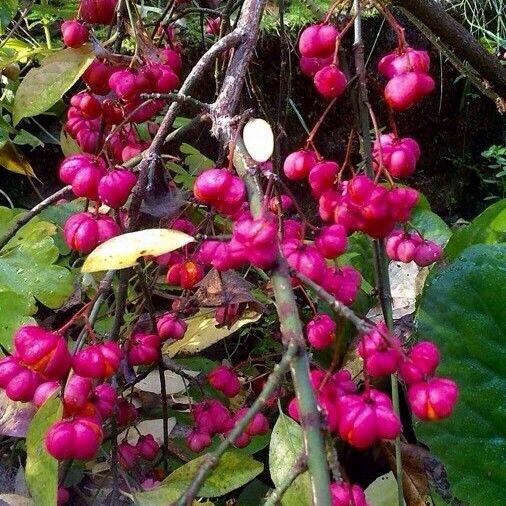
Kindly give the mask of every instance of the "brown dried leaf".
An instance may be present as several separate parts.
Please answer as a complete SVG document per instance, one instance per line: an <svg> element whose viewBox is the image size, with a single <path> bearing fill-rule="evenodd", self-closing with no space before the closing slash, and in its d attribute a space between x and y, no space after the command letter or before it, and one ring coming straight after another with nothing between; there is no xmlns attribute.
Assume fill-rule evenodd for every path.
<svg viewBox="0 0 506 506"><path fill-rule="evenodd" d="M429 453L424 449L416 445L405 443L401 443L401 451L403 474L402 472L404 495L407 506L426 506L432 504L428 477L424 465L424 460ZM383 441L382 446L391 468L394 473L396 468L395 455L395 448L393 442L387 441Z"/></svg>

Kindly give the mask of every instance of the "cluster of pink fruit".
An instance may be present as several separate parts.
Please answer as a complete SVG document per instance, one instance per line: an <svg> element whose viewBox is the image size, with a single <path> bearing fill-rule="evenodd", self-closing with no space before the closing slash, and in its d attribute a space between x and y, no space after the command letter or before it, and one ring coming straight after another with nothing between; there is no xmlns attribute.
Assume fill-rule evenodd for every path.
<svg viewBox="0 0 506 506"><path fill-rule="evenodd" d="M316 89L322 96L330 98L335 98L340 96L345 90L347 83L347 79L344 73L339 69L336 51L336 42L339 35L338 31L333 25L326 23L311 25L303 30L299 39L298 45L301 56L299 62L302 73L313 78L313 82Z"/></svg>
<svg viewBox="0 0 506 506"><path fill-rule="evenodd" d="M234 414L221 402L215 399L211 399L200 402L193 406L192 414L193 420L193 430L186 436L186 444L193 452L200 452L211 444L211 439L214 434L226 434L232 430L237 421L241 419L249 409L245 407L241 408ZM224 364L212 369L208 374L208 382L214 388L220 391L227 397L234 397L240 392L240 382L234 371ZM248 445L252 436L266 433L269 428L268 419L261 413L256 413L246 426L244 430L234 441L235 446L241 448Z"/></svg>
<svg viewBox="0 0 506 506"><path fill-rule="evenodd" d="M171 92L179 86L179 73L183 67L179 52L173 46L160 49L156 60L147 60L138 68L115 67L96 58L82 75L90 90L74 95L71 99L71 106L67 111L66 131L72 136L83 151L89 153L97 153L101 148L100 143L105 137L108 145L104 147L117 163L125 162L146 148L147 144L141 141L132 125L150 120L164 105L166 101L153 99L142 101L140 97L141 93L164 93ZM107 24L111 22L116 2L112 0L98 4L90 0L82 0L79 13L83 20L90 23ZM76 48L87 42L89 37L88 27L77 20L71 20L63 23L61 27L64 43L70 47ZM149 131L156 130L154 123ZM102 10L102 4L107 5Z"/></svg>
<svg viewBox="0 0 506 506"><path fill-rule="evenodd" d="M77 154L66 157L61 164L59 170L59 177L63 182L72 186L73 193L78 197L85 197L90 200L101 201L112 208L118 208L125 204L131 191L137 180L136 176L130 171L120 168L107 169L105 162L100 158L87 154ZM64 224L64 237L69 247L82 253L86 253L92 250L99 244L119 234L121 230L120 226L110 217L101 213L80 212L71 216Z"/></svg>
<svg viewBox="0 0 506 506"><path fill-rule="evenodd" d="M419 233L415 231L411 232L405 232L402 230L394 230L387 239L386 244L386 253L390 259L406 263L413 261L420 267L428 266L438 260L442 254L442 248L434 242L426 239L423 239Z"/></svg>
<svg viewBox="0 0 506 506"><path fill-rule="evenodd" d="M428 53L423 50L418 50L404 46L400 50L396 50L384 56L380 61L378 65L378 71L388 79L384 92L384 96L387 103L395 110L402 111L407 109L431 92L432 92L435 86L434 80L428 74L430 63L430 59Z"/></svg>
<svg viewBox="0 0 506 506"><path fill-rule="evenodd" d="M153 461L157 456L160 449L160 446L151 433L146 435L140 435L135 445L130 444L127 440L122 441L118 446L118 463L125 469L129 469L133 468L140 458L144 459L146 461Z"/></svg>
<svg viewBox="0 0 506 506"><path fill-rule="evenodd" d="M433 420L449 417L455 404L458 392L457 385L449 379L432 377L439 360L439 354L434 344L424 341L413 346L408 354L404 352L398 339L390 335L385 325L380 323L370 332L362 336L357 350L364 363L364 374L375 377L398 373L408 386L408 400L415 415L423 420ZM394 413L391 401L387 395L366 385L365 391L357 394L357 388L348 370L343 369L331 375L319 369L313 369L310 374L312 386L316 393L319 407L324 414L329 431L338 433L341 438L357 448L366 449L380 439L392 439L399 435L401 426L400 421ZM317 333L318 342L331 342L335 325L327 315L318 315L306 328L308 339L315 339L315 327L319 326ZM299 419L297 400L293 398L288 407L289 414L295 419Z"/></svg>

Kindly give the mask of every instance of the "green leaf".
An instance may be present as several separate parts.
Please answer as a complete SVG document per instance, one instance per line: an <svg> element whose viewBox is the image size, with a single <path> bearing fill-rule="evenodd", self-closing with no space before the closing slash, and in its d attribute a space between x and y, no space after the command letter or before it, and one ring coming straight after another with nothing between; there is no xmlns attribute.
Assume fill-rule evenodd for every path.
<svg viewBox="0 0 506 506"><path fill-rule="evenodd" d="M445 257L451 260L457 256L467 247L474 244L492 244L506 242L506 199L503 199L489 207L471 222L470 224L455 232L449 241L444 250Z"/></svg>
<svg viewBox="0 0 506 506"><path fill-rule="evenodd" d="M303 434L300 425L290 418L281 413L273 429L269 451L269 467L272 480L277 488L283 481L292 471L297 460L304 450ZM309 473L306 471L296 478L295 480L285 493L282 499L282 506L308 506L312 504L311 493L311 485Z"/></svg>
<svg viewBox="0 0 506 506"><path fill-rule="evenodd" d="M91 44L86 44L79 48L67 48L45 57L40 67L31 69L25 76L16 93L13 110L13 122L15 126L22 118L35 116L46 111L57 102L70 87L79 79L93 59L93 53Z"/></svg>
<svg viewBox="0 0 506 506"><path fill-rule="evenodd" d="M12 336L15 330L23 324L35 323L35 320L30 316L35 314L37 309L33 301L23 295L10 290L5 290L0 286L0 342L5 348L10 349Z"/></svg>
<svg viewBox="0 0 506 506"><path fill-rule="evenodd" d="M460 393L455 411L449 419L436 422L419 422L416 427L417 435L445 465L454 494L472 505L500 506L504 504L504 491L506 487L506 429L503 406L506 395L506 312L503 305L506 295L506 245L476 245L468 248L452 263L437 274L428 283L417 314L417 334L419 338L432 340L438 345L441 353L441 362L437 374L453 378L459 385Z"/></svg>
<svg viewBox="0 0 506 506"><path fill-rule="evenodd" d="M250 483L246 486L237 499L236 506L247 506L263 504L263 500L271 489L264 483L257 478Z"/></svg>
<svg viewBox="0 0 506 506"><path fill-rule="evenodd" d="M429 209L418 207L413 210L410 218L410 222L422 235L426 239L431 240L442 246L446 245L452 234L451 230L445 222L436 214Z"/></svg>
<svg viewBox="0 0 506 506"><path fill-rule="evenodd" d="M207 478L198 493L198 497L215 497L227 494L251 481L263 471L263 464L245 454L235 450L231 450L224 453L220 459L218 465ZM165 479L159 487L145 492L134 494L136 503L142 506L159 506L175 500L181 495L194 478L199 467L205 459L205 455L193 460L178 468Z"/></svg>
<svg viewBox="0 0 506 506"><path fill-rule="evenodd" d="M0 4L0 34L4 32L4 31L16 12L18 8L19 0L3 0Z"/></svg>
<svg viewBox="0 0 506 506"><path fill-rule="evenodd" d="M62 406L60 401L54 397L50 397L38 410L32 420L28 428L26 440L27 456L26 462L25 477L27 485L34 502L38 506L54 506L56 502L58 479L58 461L48 454L44 446L44 438L48 429L55 421L60 419L62 414Z"/></svg>
<svg viewBox="0 0 506 506"><path fill-rule="evenodd" d="M12 63L19 62L24 62L33 57L40 55L45 55L50 54L50 51L44 46L36 44L32 44L21 39L11 38L0 48L0 68L3 68Z"/></svg>
<svg viewBox="0 0 506 506"><path fill-rule="evenodd" d="M184 155L188 155L184 157L184 163L189 167L191 175L195 175L206 169L212 168L215 165L213 161L205 156L198 150L189 144L183 143L180 147L180 152Z"/></svg>
<svg viewBox="0 0 506 506"><path fill-rule="evenodd" d="M53 309L59 307L72 292L72 275L68 269L53 264L58 260L59 253L52 237L46 235L41 237L42 231L28 235L18 246L0 251L0 286L13 291L27 298L32 302L36 299L46 306Z"/></svg>

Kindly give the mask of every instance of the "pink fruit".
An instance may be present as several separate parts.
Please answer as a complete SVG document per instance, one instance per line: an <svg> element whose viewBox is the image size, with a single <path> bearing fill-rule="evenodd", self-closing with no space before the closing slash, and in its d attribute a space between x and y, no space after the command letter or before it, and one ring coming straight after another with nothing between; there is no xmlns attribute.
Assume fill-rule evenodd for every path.
<svg viewBox="0 0 506 506"><path fill-rule="evenodd" d="M45 382L40 384L34 392L32 401L36 407L41 407L47 399L57 392L60 387L60 383L56 381Z"/></svg>
<svg viewBox="0 0 506 506"><path fill-rule="evenodd" d="M339 167L337 163L333 161L321 161L312 167L309 173L309 184L312 190L312 194L315 199L319 199L322 194L333 186Z"/></svg>
<svg viewBox="0 0 506 506"><path fill-rule="evenodd" d="M120 230L116 223L112 219L105 216L96 218L90 213L75 213L69 217L65 223L63 229L65 241L69 247L82 253L87 253L94 249L98 244L118 234Z"/></svg>
<svg viewBox="0 0 506 506"><path fill-rule="evenodd" d="M428 376L433 375L439 363L439 352L436 346L431 341L421 341L413 346L410 350L407 357L401 360L399 364L399 374L407 384L411 384L423 381Z"/></svg>
<svg viewBox="0 0 506 506"><path fill-rule="evenodd" d="M101 173L106 173L106 166L103 160L92 155L86 154L74 154L66 157L59 166L59 176L61 181L66 184L71 184L78 172L82 169L93 167L95 168Z"/></svg>
<svg viewBox="0 0 506 506"><path fill-rule="evenodd" d="M108 83L111 90L116 93L117 96L126 102L130 102L138 98L140 91L136 74L132 70L127 69L123 70L118 70L112 73L109 79Z"/></svg>
<svg viewBox="0 0 506 506"><path fill-rule="evenodd" d="M48 453L58 460L63 460L73 458L83 460L87 460L93 457L97 450L102 440L103 435L101 427L97 424L95 419L82 417L78 417L72 420L66 420L55 422L48 430L45 437L45 445Z"/></svg>
<svg viewBox="0 0 506 506"><path fill-rule="evenodd" d="M72 48L76 48L81 46L88 41L89 34L88 30L86 26L75 20L69 20L62 23L61 28L63 39L65 45Z"/></svg>
<svg viewBox="0 0 506 506"><path fill-rule="evenodd" d="M136 446L131 445L128 441L124 440L118 446L117 452L118 460L118 464L125 469L129 469L133 468L139 456L139 451Z"/></svg>
<svg viewBox="0 0 506 506"><path fill-rule="evenodd" d="M388 195L388 200L390 207L390 211L392 219L401 222L408 220L412 209L418 200L419 196L417 191L408 187L396 187L391 189Z"/></svg>
<svg viewBox="0 0 506 506"><path fill-rule="evenodd" d="M117 208L123 206L126 202L131 191L135 185L137 180L136 176L131 171L120 169L115 169L102 177L98 185L98 196L100 200L110 207Z"/></svg>
<svg viewBox="0 0 506 506"><path fill-rule="evenodd" d="M358 485L341 482L334 482L330 484L331 502L332 506L368 506L364 492Z"/></svg>
<svg viewBox="0 0 506 506"><path fill-rule="evenodd" d="M233 419L228 409L219 401L215 399L211 399L195 404L193 408L193 416L197 430L201 432L205 432L209 434L224 433L228 432L233 426Z"/></svg>
<svg viewBox="0 0 506 506"><path fill-rule="evenodd" d="M177 75L170 66L164 65L161 69L161 73L156 81L155 90L158 93L166 93L170 92L179 87L180 81Z"/></svg>
<svg viewBox="0 0 506 506"><path fill-rule="evenodd" d="M316 90L323 96L329 98L337 98L343 93L347 85L347 79L344 73L334 64L331 64L319 70L314 76L313 80Z"/></svg>
<svg viewBox="0 0 506 506"><path fill-rule="evenodd" d="M390 335L385 324L382 322L376 325L377 329L363 335L358 348L358 352L364 361L364 369L370 376L379 376L393 374L397 369L401 355L400 346L400 341L395 337Z"/></svg>
<svg viewBox="0 0 506 506"><path fill-rule="evenodd" d="M217 16L219 17L208 17L205 22L205 33L209 35L215 36L219 36L221 21L221 17Z"/></svg>
<svg viewBox="0 0 506 506"><path fill-rule="evenodd" d="M396 76L389 80L385 88L384 95L386 101L394 110L403 111L409 108L426 95L433 91L435 84L433 79L429 76L423 73L415 72L409 72Z"/></svg>
<svg viewBox="0 0 506 506"><path fill-rule="evenodd" d="M167 282L172 285L181 287L185 289L190 289L204 277L204 272L201 264L191 260L185 260L184 262L172 265L169 269L166 276Z"/></svg>
<svg viewBox="0 0 506 506"><path fill-rule="evenodd" d="M361 276L359 272L351 266L344 265L338 268L326 268L323 273L322 278L322 284L323 288L335 297L338 301L348 305L354 301L360 288L361 282Z"/></svg>
<svg viewBox="0 0 506 506"><path fill-rule="evenodd" d="M431 241L425 240L422 244L418 245L414 254L414 260L416 264L422 267L427 266L435 262L441 257L442 253L442 247Z"/></svg>
<svg viewBox="0 0 506 506"><path fill-rule="evenodd" d="M191 432L186 436L185 440L188 447L194 452L200 452L211 444L211 438L209 434L205 432L200 432L196 430Z"/></svg>
<svg viewBox="0 0 506 506"><path fill-rule="evenodd" d="M336 39L338 35L338 31L333 25L327 24L319 24L315 25L311 25L303 30L299 39L298 46L301 55L308 57L315 57L324 58L333 55L335 49Z"/></svg>
<svg viewBox="0 0 506 506"><path fill-rule="evenodd" d="M398 138L393 134L384 134L375 140L373 154L376 164L376 168L379 168L380 152L385 167L392 176L397 177L406 177L412 175L415 170L417 162L420 156L420 149L418 143L413 139L408 137L404 138Z"/></svg>
<svg viewBox="0 0 506 506"><path fill-rule="evenodd" d="M83 74L83 79L90 88L92 92L98 95L106 95L110 90L108 81L113 69L110 65L103 63L96 59L95 58Z"/></svg>
<svg viewBox="0 0 506 506"><path fill-rule="evenodd" d="M84 92L80 92L71 98L71 105L79 110L81 114L84 119L89 120L99 118L102 112L102 106L100 102L94 96L89 93Z"/></svg>
<svg viewBox="0 0 506 506"><path fill-rule="evenodd" d="M322 255L313 247L297 241L293 239L283 241L282 246L282 251L288 263L291 267L316 283L319 283L323 278L326 268L325 261Z"/></svg>
<svg viewBox="0 0 506 506"><path fill-rule="evenodd" d="M293 203L292 199L288 195L282 194L278 197L272 197L269 202L269 210L274 214L279 214L288 211L292 207Z"/></svg>
<svg viewBox="0 0 506 506"><path fill-rule="evenodd" d="M209 384L214 388L221 391L228 397L234 397L239 393L241 386L238 378L234 371L225 365L221 365L212 369L207 376Z"/></svg>
<svg viewBox="0 0 506 506"><path fill-rule="evenodd" d="M308 176L310 170L316 165L317 161L316 155L312 151L300 150L290 154L285 160L283 168L285 174L288 179L295 180L303 179Z"/></svg>
<svg viewBox="0 0 506 506"><path fill-rule="evenodd" d="M127 355L128 363L133 366L138 365L150 365L158 359L160 354L159 350L160 342L160 338L155 334L145 334L137 333L130 338L127 342Z"/></svg>
<svg viewBox="0 0 506 506"><path fill-rule="evenodd" d="M284 219L282 222L282 227L283 239L292 239L299 240L303 238L303 228L302 224L298 221L293 219Z"/></svg>
<svg viewBox="0 0 506 506"><path fill-rule="evenodd" d="M26 325L19 328L14 335L13 342L14 354L21 364L38 373L46 380L58 380L63 378L69 371L71 362L71 358L65 340L59 335L48 331L36 325Z"/></svg>
<svg viewBox="0 0 506 506"><path fill-rule="evenodd" d="M311 57L301 56L299 60L299 66L303 74L309 77L313 77L317 72L328 65L332 64L333 60L333 54L325 58Z"/></svg>
<svg viewBox="0 0 506 506"><path fill-rule="evenodd" d="M239 304L229 304L227 305L216 308L214 315L216 321L218 325L224 325L231 326L235 320L238 314L239 310Z"/></svg>
<svg viewBox="0 0 506 506"><path fill-rule="evenodd" d="M111 341L107 341L100 344L88 345L78 352L73 357L73 368L75 372L81 376L92 378L106 378L112 376L117 369L122 356L121 350L117 343Z"/></svg>
<svg viewBox="0 0 506 506"><path fill-rule="evenodd" d="M232 175L228 170L221 168L213 168L215 169L210 169L203 172L196 178L193 190L195 198L204 203L211 203L226 193L227 188L231 182Z"/></svg>
<svg viewBox="0 0 506 506"><path fill-rule="evenodd" d="M391 401L387 395L377 390L371 388L368 392L362 394L341 396L337 401L339 421L338 428L341 438L350 444L360 449L365 449L371 446L380 439L393 439L399 435L401 426L399 420L393 412Z"/></svg>
<svg viewBox="0 0 506 506"><path fill-rule="evenodd" d="M8 356L0 359L0 388L4 389L6 394L11 400L23 402L27 402L31 401L36 390L43 381L39 374L19 364L16 358L12 356Z"/></svg>
<svg viewBox="0 0 506 506"><path fill-rule="evenodd" d="M435 378L411 384L408 389L407 397L411 408L414 414L419 418L423 420L437 420L449 417L452 412L458 396L458 388L455 382L446 378Z"/></svg>
<svg viewBox="0 0 506 506"><path fill-rule="evenodd" d="M243 448L247 446L250 442L251 441L251 437L247 432L243 432L236 437L233 442L233 446L237 448Z"/></svg>
<svg viewBox="0 0 506 506"><path fill-rule="evenodd" d="M137 408L133 404L133 403L125 399L121 399L118 401L117 418L117 425L120 427L128 426L137 419L138 415Z"/></svg>
<svg viewBox="0 0 506 506"><path fill-rule="evenodd" d="M161 482L155 479L151 478L145 478L140 484L141 488L144 490L149 490L155 488L159 486Z"/></svg>
<svg viewBox="0 0 506 506"><path fill-rule="evenodd" d="M306 336L309 342L314 348L319 349L324 348L331 344L335 337L336 323L326 314L318 314L309 321L305 328Z"/></svg>
<svg viewBox="0 0 506 506"><path fill-rule="evenodd" d="M93 386L90 378L82 377L76 374L72 374L67 381L63 394L63 399L67 412L74 413L78 413L86 404L88 402L91 395Z"/></svg>
<svg viewBox="0 0 506 506"><path fill-rule="evenodd" d="M167 312L162 315L157 321L157 328L158 334L161 340L164 341L168 339L173 339L177 340L182 339L187 329L187 323L172 312Z"/></svg>
<svg viewBox="0 0 506 506"><path fill-rule="evenodd" d="M269 429L269 423L266 417L261 413L256 413L250 421L246 427L245 431L248 435L252 436L256 435L265 434Z"/></svg>
<svg viewBox="0 0 506 506"><path fill-rule="evenodd" d="M347 237L346 229L341 225L333 225L321 227L319 234L315 237L315 245L318 251L326 258L331 259L335 258L344 252L347 246Z"/></svg>
<svg viewBox="0 0 506 506"><path fill-rule="evenodd" d="M115 388L105 382L96 386L93 393L92 398L97 414L104 420L112 415L117 402L117 393Z"/></svg>
<svg viewBox="0 0 506 506"><path fill-rule="evenodd" d="M323 221L333 221L337 206L341 203L342 197L338 191L333 188L329 188L323 192L319 199L318 204L319 204L318 211L320 216Z"/></svg>
<svg viewBox="0 0 506 506"><path fill-rule="evenodd" d="M65 504L67 504L70 499L70 494L68 490L66 488L59 486L57 490L57 506L62 506Z"/></svg>
<svg viewBox="0 0 506 506"><path fill-rule="evenodd" d="M80 15L83 20L90 23L103 24L107 25L112 22L116 5L116 0L81 0L79 10Z"/></svg>
<svg viewBox="0 0 506 506"><path fill-rule="evenodd" d="M169 65L175 73L179 73L182 68L182 62L181 57L179 53L173 49L169 48L164 48L160 50L160 59L161 63Z"/></svg>
<svg viewBox="0 0 506 506"><path fill-rule="evenodd" d="M140 456L144 459L149 461L154 460L160 449L160 445L157 443L152 434L139 436L136 447Z"/></svg>
<svg viewBox="0 0 506 506"><path fill-rule="evenodd" d="M421 73L425 73L429 72L430 62L429 54L423 50L416 50L408 46L402 54L397 51L394 51L382 57L382 58L378 64L378 71L389 79L397 75L400 75L412 71Z"/></svg>
<svg viewBox="0 0 506 506"><path fill-rule="evenodd" d="M103 118L107 125L119 125L123 121L124 117L123 109L118 101L111 98L106 98L102 103L102 110Z"/></svg>

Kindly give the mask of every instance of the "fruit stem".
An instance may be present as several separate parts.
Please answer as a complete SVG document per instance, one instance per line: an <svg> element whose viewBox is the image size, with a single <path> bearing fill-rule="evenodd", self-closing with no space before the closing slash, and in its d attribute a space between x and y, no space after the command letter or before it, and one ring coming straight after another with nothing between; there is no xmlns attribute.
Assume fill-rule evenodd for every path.
<svg viewBox="0 0 506 506"><path fill-rule="evenodd" d="M358 78L358 110L360 122L363 158L365 163L365 169L369 178L374 179L374 172L372 160L372 146L370 134L368 93L367 89L364 54L364 44L362 35L361 5L359 0L354 0L355 26L354 48L356 73ZM390 283L388 269L388 259L385 253L384 240L373 240L375 274L383 316L389 332L393 330L393 320L392 313ZM396 474L398 489L398 505L402 506L404 502L402 475L402 465L400 443L400 435L395 440ZM400 418L399 397L398 381L396 375L391 375L391 383L392 403L395 414Z"/></svg>

